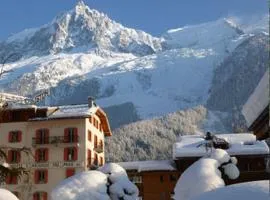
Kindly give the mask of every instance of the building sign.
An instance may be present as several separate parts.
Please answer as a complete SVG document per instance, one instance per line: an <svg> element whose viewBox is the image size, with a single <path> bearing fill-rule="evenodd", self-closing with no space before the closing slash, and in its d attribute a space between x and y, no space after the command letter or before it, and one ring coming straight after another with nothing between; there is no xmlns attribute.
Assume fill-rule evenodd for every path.
<svg viewBox="0 0 270 200"><path fill-rule="evenodd" d="M68 168L72 167L73 168L84 167L84 162L71 162L55 161L56 162L52 162L36 163L37 162L31 163L24 163L14 164L10 164L11 167L19 168L20 167L29 169L30 168Z"/></svg>

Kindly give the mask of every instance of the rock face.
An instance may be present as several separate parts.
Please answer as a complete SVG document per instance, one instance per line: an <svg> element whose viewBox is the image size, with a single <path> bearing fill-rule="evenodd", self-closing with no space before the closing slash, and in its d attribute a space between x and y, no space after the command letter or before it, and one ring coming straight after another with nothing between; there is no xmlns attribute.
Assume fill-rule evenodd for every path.
<svg viewBox="0 0 270 200"><path fill-rule="evenodd" d="M227 19L219 19L215 21L167 31L162 37L158 38L144 32L125 27L114 21L104 14L89 8L81 0L72 10L60 14L51 22L39 28L29 29L10 37L0 44L0 57L14 53L21 56L13 57L12 62L4 66L13 72L1 77L0 86L3 91L31 97L45 89L50 89L50 95L42 104L53 105L86 103L88 95L96 98L98 104L107 109L114 128L118 128L123 124L165 115L180 110L192 109L200 105L206 105L212 119L205 124L204 129L211 129L220 125L221 117L227 130L232 129L231 123L234 118L240 118L239 110L253 89L265 70L268 59L268 33L263 29L257 28L266 25L256 24L254 30L250 26L247 32L231 20Z"/></svg>
<svg viewBox="0 0 270 200"><path fill-rule="evenodd" d="M216 110L230 113L232 117L229 124L233 121L238 121L239 125L244 126L244 122L240 112L244 103L245 103L256 87L266 70L268 66L269 56L269 36L264 34L258 34L249 38L243 42L234 50L232 54L225 59L218 67L214 72L214 76L212 82L212 86L210 90L210 95L207 101L207 107L211 110Z"/></svg>
<svg viewBox="0 0 270 200"><path fill-rule="evenodd" d="M19 53L23 57L39 56L64 52L79 51L86 51L92 47L103 49L127 53L131 53L141 55L146 55L154 53L161 50L161 40L150 35L142 31L126 28L110 19L104 14L92 9L89 9L83 2L79 2L73 10L60 14L50 23L36 29L29 29L14 35L4 42L0 44L0 55L2 54Z"/></svg>

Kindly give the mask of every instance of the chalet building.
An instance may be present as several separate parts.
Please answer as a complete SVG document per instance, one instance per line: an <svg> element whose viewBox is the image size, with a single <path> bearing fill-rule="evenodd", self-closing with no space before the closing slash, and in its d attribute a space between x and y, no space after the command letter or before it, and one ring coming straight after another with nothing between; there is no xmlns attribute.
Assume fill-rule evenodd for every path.
<svg viewBox="0 0 270 200"><path fill-rule="evenodd" d="M247 122L250 131L254 131L252 132L258 137L256 138L261 140L266 139L270 137L269 132L269 100L270 102L269 95L269 70L267 70L263 77L256 88L243 107L242 112Z"/></svg>
<svg viewBox="0 0 270 200"><path fill-rule="evenodd" d="M238 179L234 180L225 179L225 183L228 184L260 180L269 180L269 175L266 170L266 160L269 153L269 148L265 141L260 141L256 140L256 136L252 134L244 133L240 134L221 134L216 136L213 143L213 147L209 147L209 141L205 138L201 136L197 135L191 136L182 136L179 142L175 143L173 149L173 156L178 170L180 174L184 172L189 166L202 157L207 155L211 153L211 148L221 148L226 150L231 156L235 156L238 161L237 165L240 171L240 176Z"/></svg>
<svg viewBox="0 0 270 200"><path fill-rule="evenodd" d="M88 105L78 105L51 107L40 107L29 105L8 105L0 111L0 146L12 147L7 152L8 158L8 162L11 166L22 167L30 170L30 175L19 180L15 177L7 177L5 185L0 186L14 192L21 200L50 200L49 195L52 189L60 182L64 179L76 173L95 168L104 164L104 137L112 135L107 117L104 111L99 107L90 99ZM28 156L22 152L14 150L22 147L30 148L33 156Z"/></svg>
<svg viewBox="0 0 270 200"><path fill-rule="evenodd" d="M127 162L117 163L121 166L126 170L129 178L132 182L136 184L140 192L140 200L170 200L172 196L174 189L178 179L179 179L180 173L176 168L174 161L163 160L161 161L147 161Z"/></svg>

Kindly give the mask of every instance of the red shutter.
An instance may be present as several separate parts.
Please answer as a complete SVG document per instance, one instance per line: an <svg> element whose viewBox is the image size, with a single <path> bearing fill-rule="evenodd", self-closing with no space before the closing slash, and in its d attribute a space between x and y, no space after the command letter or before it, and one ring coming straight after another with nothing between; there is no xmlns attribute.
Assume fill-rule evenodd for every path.
<svg viewBox="0 0 270 200"><path fill-rule="evenodd" d="M18 142L21 142L22 140L22 132L20 131L18 131Z"/></svg>
<svg viewBox="0 0 270 200"><path fill-rule="evenodd" d="M9 142L12 142L12 132L9 132L8 139Z"/></svg>
<svg viewBox="0 0 270 200"><path fill-rule="evenodd" d="M78 140L78 128L74 128L74 133L75 141L77 144Z"/></svg>
<svg viewBox="0 0 270 200"><path fill-rule="evenodd" d="M12 176L12 184L17 184L17 176Z"/></svg>
<svg viewBox="0 0 270 200"><path fill-rule="evenodd" d="M68 148L64 148L64 161L67 161L68 159Z"/></svg>
<svg viewBox="0 0 270 200"><path fill-rule="evenodd" d="M74 149L74 159L72 160L77 160L78 158L78 148L76 146Z"/></svg>
<svg viewBox="0 0 270 200"><path fill-rule="evenodd" d="M65 129L64 130L64 142L67 143L69 142L68 133L68 128L67 128Z"/></svg>
<svg viewBox="0 0 270 200"><path fill-rule="evenodd" d="M9 175L7 176L5 182L6 180L6 184L11 184L11 176Z"/></svg>
<svg viewBox="0 0 270 200"><path fill-rule="evenodd" d="M94 137L94 147L97 148L97 144L98 140L97 142L98 139L96 135Z"/></svg>
<svg viewBox="0 0 270 200"><path fill-rule="evenodd" d="M89 120L89 122L92 123L92 117L90 115Z"/></svg>
<svg viewBox="0 0 270 200"><path fill-rule="evenodd" d="M73 176L75 173L75 169L73 168L69 168L67 169L66 170L66 178Z"/></svg>
<svg viewBox="0 0 270 200"><path fill-rule="evenodd" d="M17 163L21 162L21 152L19 151L17 151Z"/></svg>
<svg viewBox="0 0 270 200"><path fill-rule="evenodd" d="M37 170L35 170L34 176L35 184L38 184L39 182L39 171Z"/></svg>
<svg viewBox="0 0 270 200"><path fill-rule="evenodd" d="M48 183L48 170L45 170L45 183Z"/></svg>
<svg viewBox="0 0 270 200"><path fill-rule="evenodd" d="M40 144L41 140L40 142L40 131L38 130L36 130L36 142L35 140L36 144Z"/></svg>
<svg viewBox="0 0 270 200"><path fill-rule="evenodd" d="M38 195L39 194L35 193L33 195L33 200L38 200Z"/></svg>
<svg viewBox="0 0 270 200"><path fill-rule="evenodd" d="M40 150L38 149L36 149L35 154L35 161L38 162L39 162L39 156Z"/></svg>
<svg viewBox="0 0 270 200"><path fill-rule="evenodd" d="M10 163L11 163L12 159L12 150L9 150L8 153L7 162Z"/></svg>
<svg viewBox="0 0 270 200"><path fill-rule="evenodd" d="M88 140L91 141L92 141L92 134L90 130L88 130Z"/></svg>
<svg viewBox="0 0 270 200"><path fill-rule="evenodd" d="M43 200L47 200L47 192L42 193L44 194L43 199Z"/></svg>
<svg viewBox="0 0 270 200"><path fill-rule="evenodd" d="M47 147L45 150L45 161L48 161L49 159L49 149Z"/></svg>
<svg viewBox="0 0 270 200"><path fill-rule="evenodd" d="M49 144L49 129L45 129L45 144Z"/></svg>

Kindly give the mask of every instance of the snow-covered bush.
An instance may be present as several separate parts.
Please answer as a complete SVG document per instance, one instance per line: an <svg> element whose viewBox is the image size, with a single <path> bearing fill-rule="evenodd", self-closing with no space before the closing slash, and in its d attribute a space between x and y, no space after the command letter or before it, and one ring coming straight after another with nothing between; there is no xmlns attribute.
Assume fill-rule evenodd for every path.
<svg viewBox="0 0 270 200"><path fill-rule="evenodd" d="M51 194L52 200L84 200L88 199L95 200L136 200L139 193L137 187L133 183L129 181L127 174L123 168L116 164L111 163L105 165L99 169L94 171L88 171L77 174L63 181L53 190Z"/></svg>
<svg viewBox="0 0 270 200"><path fill-rule="evenodd" d="M236 165L237 161L235 157L230 157L226 151L221 149L213 149L213 150L210 156L202 158L193 164L187 169L183 173L178 181L174 190L175 194L174 199L177 200L188 200L201 194L205 192L211 191L225 186L224 179L223 181L222 176L227 176L231 179L236 179L239 175L239 171Z"/></svg>
<svg viewBox="0 0 270 200"><path fill-rule="evenodd" d="M5 189L0 188L0 200L18 200L18 199L14 194L9 191Z"/></svg>

